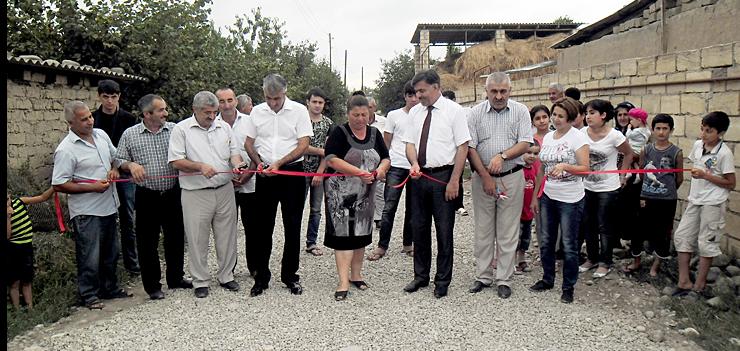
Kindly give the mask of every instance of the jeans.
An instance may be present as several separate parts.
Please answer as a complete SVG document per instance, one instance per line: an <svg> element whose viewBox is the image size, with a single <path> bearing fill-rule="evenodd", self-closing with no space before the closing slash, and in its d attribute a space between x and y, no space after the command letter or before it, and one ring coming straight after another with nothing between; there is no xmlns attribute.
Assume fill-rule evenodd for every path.
<svg viewBox="0 0 740 351"><path fill-rule="evenodd" d="M135 218L135 195L136 185L132 182L120 182L116 184L116 189L119 196L120 204L118 210L120 229L121 251L123 259L125 270L137 272L140 270L136 245L136 233L134 228Z"/></svg>
<svg viewBox="0 0 740 351"><path fill-rule="evenodd" d="M554 284L555 276L555 248L559 227L561 231L564 256L562 290L573 290L578 278L578 258L577 237L585 202L584 198L574 203L567 203L551 199L544 193L540 200L540 210L542 226L540 247L543 270L543 281L549 284Z"/></svg>
<svg viewBox="0 0 740 351"><path fill-rule="evenodd" d="M430 277L432 252L431 228L433 219L435 224L437 244L437 257L436 274L434 280L437 287L447 287L451 283L453 263L453 234L455 218L455 201L446 201L445 196L446 186L423 177L410 182L413 194L411 202L412 212L412 227L414 250L414 274L416 280L429 281ZM430 176L446 182L450 179L452 168L431 173Z"/></svg>
<svg viewBox="0 0 740 351"><path fill-rule="evenodd" d="M71 219L75 234L78 291L83 303L90 303L100 298L104 298L118 291L117 264L119 256L119 245L117 236L116 215L102 216L78 215Z"/></svg>
<svg viewBox="0 0 740 351"><path fill-rule="evenodd" d="M517 251L524 252L528 251L531 242L532 224L533 220L520 220L520 229L521 229Z"/></svg>
<svg viewBox="0 0 740 351"><path fill-rule="evenodd" d="M595 192L587 190L585 192L584 228L587 251L589 261L593 263L598 263L600 267L610 267L613 263L612 251L617 239L613 233L613 226L611 218L615 213L614 205L619 194L618 190L603 192Z"/></svg>
<svg viewBox="0 0 740 351"><path fill-rule="evenodd" d="M384 197L385 203L382 214L381 225L379 235L378 247L387 250L389 246L396 213L400 198L405 188L406 189L404 221L403 230L403 246L411 246L413 242L411 226L411 188L410 183L406 183L403 187L395 188L393 187L404 181L409 174L409 170L392 166L387 173L386 177Z"/></svg>
<svg viewBox="0 0 740 351"><path fill-rule="evenodd" d="M324 188L323 179L318 186L311 186L311 181L314 177L306 177L306 188L304 196L304 202L310 192L309 204L310 208L306 236L306 248L310 247L316 244L318 237L318 233L321 217L321 210L324 199Z"/></svg>

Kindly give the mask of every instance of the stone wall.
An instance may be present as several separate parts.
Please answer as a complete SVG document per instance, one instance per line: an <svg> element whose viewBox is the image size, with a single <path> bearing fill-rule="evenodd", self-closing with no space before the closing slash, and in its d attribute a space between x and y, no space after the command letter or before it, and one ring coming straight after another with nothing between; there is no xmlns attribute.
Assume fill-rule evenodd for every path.
<svg viewBox="0 0 740 351"><path fill-rule="evenodd" d="M97 88L92 86L89 79L74 79L76 83L70 84L67 75L60 73L44 73L24 71L22 75L7 80L7 151L8 168L19 168L28 164L32 173L38 178L34 181L42 182L49 181L53 164L53 154L58 144L68 134L68 125L64 118L63 109L64 104L71 100L80 100L86 102L91 109L97 108Z"/></svg>
<svg viewBox="0 0 740 351"><path fill-rule="evenodd" d="M579 45L566 48L560 51L558 57L558 72L566 72L570 70L629 58L663 54L662 33L665 33L666 54L702 48L708 46L732 42L740 39L740 27L736 18L740 13L740 1L734 0L674 0L669 2L664 29L660 25L661 14L660 1L657 1L635 17L622 21L611 29L612 33L598 39Z"/></svg>
<svg viewBox="0 0 740 351"><path fill-rule="evenodd" d="M567 87L574 86L581 89L583 102L596 98L608 99L614 104L627 100L647 110L651 118L657 113L667 113L673 116L676 123L672 141L683 149L685 156L689 152L693 143L699 136L701 118L710 111L721 110L731 115L731 125L724 138L727 146L733 149L736 175L740 166L740 146L736 146L740 140L740 42L711 46L700 49L669 54L627 59L512 82L512 99L519 101L530 107L539 104L551 105L547 97L547 85L553 82L559 82ZM722 238L722 247L726 253L740 256L740 181L730 195L725 231L727 235ZM687 175L687 179L679 190L681 201L676 215L679 219L686 205L684 200L688 194L690 179Z"/></svg>

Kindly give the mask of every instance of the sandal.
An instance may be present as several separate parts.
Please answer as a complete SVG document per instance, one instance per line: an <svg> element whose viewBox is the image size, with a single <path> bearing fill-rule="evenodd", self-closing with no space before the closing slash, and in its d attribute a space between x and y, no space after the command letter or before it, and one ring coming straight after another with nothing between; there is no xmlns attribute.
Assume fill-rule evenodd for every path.
<svg viewBox="0 0 740 351"><path fill-rule="evenodd" d="M334 295L335 301L342 301L347 299L348 291L349 290L344 290L346 291L335 291Z"/></svg>
<svg viewBox="0 0 740 351"><path fill-rule="evenodd" d="M85 305L88 309L93 310L102 310L105 306L103 302L98 299L96 299L85 303Z"/></svg>
<svg viewBox="0 0 740 351"><path fill-rule="evenodd" d="M366 258L370 261L376 261L380 259L385 256L386 252L386 250L379 247L373 250L373 252Z"/></svg>
<svg viewBox="0 0 740 351"><path fill-rule="evenodd" d="M369 286L363 281L362 280L358 281L351 281L350 279L350 283L360 290L365 290L369 289Z"/></svg>
<svg viewBox="0 0 740 351"><path fill-rule="evenodd" d="M323 255L323 251L317 246L315 245L311 245L313 246L307 247L305 251L310 254L314 256L321 256Z"/></svg>

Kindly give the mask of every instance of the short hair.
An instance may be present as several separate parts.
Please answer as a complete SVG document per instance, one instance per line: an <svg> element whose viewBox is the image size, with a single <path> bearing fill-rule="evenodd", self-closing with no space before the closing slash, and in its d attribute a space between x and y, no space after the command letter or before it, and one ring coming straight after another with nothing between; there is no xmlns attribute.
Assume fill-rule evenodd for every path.
<svg viewBox="0 0 740 351"><path fill-rule="evenodd" d="M375 98L371 96L367 97L366 98L368 102L368 105L373 104L373 103L377 105L377 102Z"/></svg>
<svg viewBox="0 0 740 351"><path fill-rule="evenodd" d="M349 98L347 105L347 111L348 111L355 107L360 107L364 106L369 108L369 102L367 98L365 96L361 95L354 95Z"/></svg>
<svg viewBox="0 0 740 351"><path fill-rule="evenodd" d="M199 91L194 97L192 106L193 108L214 107L218 107L219 104L218 99L215 94L209 91Z"/></svg>
<svg viewBox="0 0 740 351"><path fill-rule="evenodd" d="M549 108L544 105L535 105L530 111L530 117L532 122L534 118L537 113L537 112L544 111L548 116L549 118L550 114L551 114Z"/></svg>
<svg viewBox="0 0 740 351"><path fill-rule="evenodd" d="M621 109L625 109L628 111L636 107L629 101L625 101L620 103L615 107L615 111L621 108Z"/></svg>
<svg viewBox="0 0 740 351"><path fill-rule="evenodd" d="M591 108L601 113L605 113L606 115L605 122L610 120L614 118L616 113L611 102L601 99L596 99L589 101L585 104L584 108Z"/></svg>
<svg viewBox="0 0 740 351"><path fill-rule="evenodd" d="M556 100L552 106L551 110L554 114L554 108L557 107L563 108L567 114L567 121L570 122L575 120L579 112L579 107L576 100L569 97L563 97Z"/></svg>
<svg viewBox="0 0 740 351"><path fill-rule="evenodd" d="M241 94L236 97L237 101L237 110L239 110L249 103L252 103L252 100L250 96L246 94Z"/></svg>
<svg viewBox="0 0 740 351"><path fill-rule="evenodd" d="M581 96L581 93L579 89L575 87L568 87L564 92L564 96L570 97L576 100L580 100Z"/></svg>
<svg viewBox="0 0 740 351"><path fill-rule="evenodd" d="M442 92L442 96L443 96L448 99L454 101L456 100L456 95L454 91L450 90L447 90Z"/></svg>
<svg viewBox="0 0 740 351"><path fill-rule="evenodd" d="M716 129L720 133L727 131L729 127L730 123L729 117L726 112L720 111L714 111L709 113L702 118L701 125L707 127Z"/></svg>
<svg viewBox="0 0 740 351"><path fill-rule="evenodd" d="M562 84L558 83L554 82L556 83L550 83L548 87L548 89L554 89L558 91L559 92L563 92L564 87Z"/></svg>
<svg viewBox="0 0 740 351"><path fill-rule="evenodd" d="M586 107L585 106L581 101L574 99L574 100L576 103L577 104L579 113L585 115L586 111Z"/></svg>
<svg viewBox="0 0 740 351"><path fill-rule="evenodd" d="M75 100L76 101L71 101L67 102L64 106L64 115L66 122L70 122L74 119L76 112L77 111L83 108L88 108L88 107L85 103L81 101Z"/></svg>
<svg viewBox="0 0 740 351"><path fill-rule="evenodd" d="M272 94L275 93L285 93L287 90L287 82L280 74L271 73L264 77L262 87L264 92Z"/></svg>
<svg viewBox="0 0 740 351"><path fill-rule="evenodd" d="M365 92L361 90L357 90L357 91L352 92L351 96L366 96Z"/></svg>
<svg viewBox="0 0 740 351"><path fill-rule="evenodd" d="M416 93L411 80L410 80L405 83L403 88L404 92L404 95L415 95Z"/></svg>
<svg viewBox="0 0 740 351"><path fill-rule="evenodd" d="M214 92L217 93L221 91L226 91L228 90L235 94L235 92L233 88L229 86L224 86L219 88Z"/></svg>
<svg viewBox="0 0 740 351"><path fill-rule="evenodd" d="M669 126L670 130L674 130L674 119L668 114L663 113L659 113L654 116L652 121L651 124L652 129L654 129L657 123L667 123Z"/></svg>
<svg viewBox="0 0 740 351"><path fill-rule="evenodd" d="M426 83L431 85L436 84L440 84L441 79L439 75L436 71L432 70L426 70L415 74L412 80L412 85L416 86L415 85L422 81L426 82Z"/></svg>
<svg viewBox="0 0 740 351"><path fill-rule="evenodd" d="M310 100L312 96L321 97L325 102L329 99L328 98L326 94L323 90L318 87L314 87L309 90L306 95L306 100L308 101Z"/></svg>
<svg viewBox="0 0 740 351"><path fill-rule="evenodd" d="M121 94L120 85L116 82L112 80L111 80L105 79L107 80L102 80L98 82L98 87L97 89L98 95L105 94Z"/></svg>
<svg viewBox="0 0 740 351"><path fill-rule="evenodd" d="M509 75L504 72L494 72L490 74L489 74L486 80L485 85L487 86L492 83L507 83L510 87L511 85L511 80L509 76Z"/></svg>
<svg viewBox="0 0 740 351"><path fill-rule="evenodd" d="M164 100L161 96L154 94L147 94L138 100L137 104L139 108L139 109L142 113L147 112L152 112L153 108L152 106L154 101L156 100L160 100L164 101Z"/></svg>

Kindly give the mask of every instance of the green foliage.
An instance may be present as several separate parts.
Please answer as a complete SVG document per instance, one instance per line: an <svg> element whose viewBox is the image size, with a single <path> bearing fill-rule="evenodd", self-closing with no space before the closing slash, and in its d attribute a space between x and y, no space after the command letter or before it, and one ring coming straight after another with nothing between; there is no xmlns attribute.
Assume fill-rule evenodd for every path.
<svg viewBox="0 0 740 351"><path fill-rule="evenodd" d="M414 62L409 50L397 54L397 56L387 61L381 59L382 72L379 78L376 82L377 87L376 94L376 98L379 110L386 112L403 107L405 103L404 99L403 90L403 85L414 77Z"/></svg>
<svg viewBox="0 0 740 351"><path fill-rule="evenodd" d="M566 16L561 16L556 19L551 23L555 24L571 24L575 23L574 20L569 17L570 16L564 15Z"/></svg>
<svg viewBox="0 0 740 351"><path fill-rule="evenodd" d="M98 1L86 0L82 2L66 0L18 0L7 3L8 23L8 48L14 55L33 54L46 58L70 59L97 67L109 67L120 66L130 73L147 77L149 83L125 85L122 100L123 107L131 109L139 97L147 93L158 93L167 100L174 119L188 117L191 113L190 107L194 94L202 90L214 91L221 86L231 86L237 94L246 93L258 101L262 98L261 81L266 74L273 72L282 74L289 81L289 97L303 103L305 91L316 84L328 92L333 101L344 101L347 95L343 88L338 74L315 58L316 44L304 42L296 44L284 41L283 22L262 15L259 8L237 18L236 23L221 33L209 20L211 0L156 0ZM333 104L326 114L339 119L344 113L341 104Z"/></svg>

